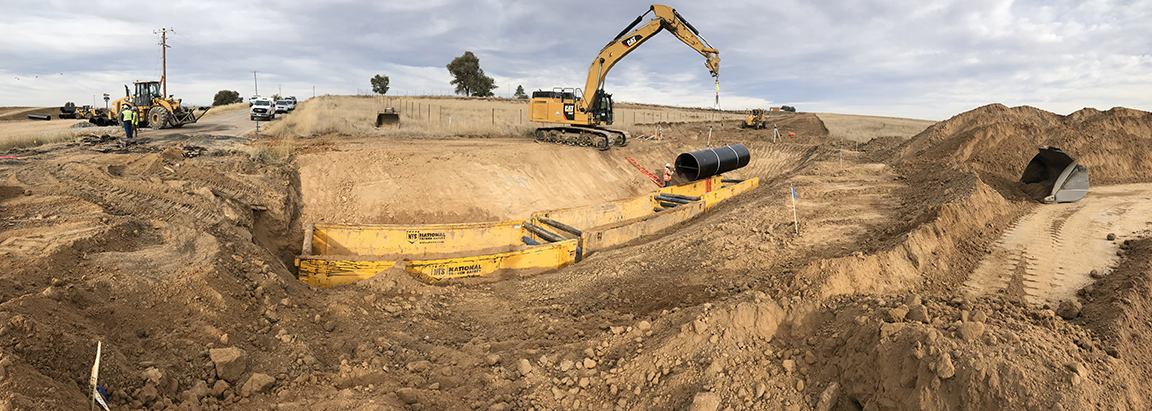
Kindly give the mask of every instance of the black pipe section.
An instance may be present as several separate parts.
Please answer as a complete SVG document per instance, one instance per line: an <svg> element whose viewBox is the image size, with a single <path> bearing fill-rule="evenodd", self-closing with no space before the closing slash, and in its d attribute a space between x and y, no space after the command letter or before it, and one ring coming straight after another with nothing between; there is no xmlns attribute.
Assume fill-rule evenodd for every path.
<svg viewBox="0 0 1152 411"><path fill-rule="evenodd" d="M531 246L539 245L540 243L530 237L526 236L522 236L522 241L527 245L533 245Z"/></svg>
<svg viewBox="0 0 1152 411"><path fill-rule="evenodd" d="M653 210L655 212L660 212L665 210L665 208L659 207L654 207Z"/></svg>
<svg viewBox="0 0 1152 411"><path fill-rule="evenodd" d="M533 233L550 242L558 242L566 239L556 234L550 232L541 228L530 223L525 223L524 226L527 230Z"/></svg>
<svg viewBox="0 0 1152 411"><path fill-rule="evenodd" d="M746 166L750 160L750 153L745 146L738 144L680 154L676 159L675 166L677 175L688 181L695 181L714 176Z"/></svg>
<svg viewBox="0 0 1152 411"><path fill-rule="evenodd" d="M702 198L700 197L682 195L670 193L663 193L662 196L693 201L698 201Z"/></svg>
<svg viewBox="0 0 1152 411"><path fill-rule="evenodd" d="M37 114L28 114L28 119L39 120L50 120L51 116L47 115Z"/></svg>
<svg viewBox="0 0 1152 411"><path fill-rule="evenodd" d="M677 203L661 202L657 203L662 207L669 208L673 208L678 206L682 204Z"/></svg>
<svg viewBox="0 0 1152 411"><path fill-rule="evenodd" d="M691 200L682 199L678 198L667 197L663 195L658 195L654 197L657 200L659 200L671 202L683 204L687 204L691 202Z"/></svg>
<svg viewBox="0 0 1152 411"><path fill-rule="evenodd" d="M582 231L578 229L548 218L541 217L537 219L543 223L557 228L561 230L572 234L578 237L582 235Z"/></svg>

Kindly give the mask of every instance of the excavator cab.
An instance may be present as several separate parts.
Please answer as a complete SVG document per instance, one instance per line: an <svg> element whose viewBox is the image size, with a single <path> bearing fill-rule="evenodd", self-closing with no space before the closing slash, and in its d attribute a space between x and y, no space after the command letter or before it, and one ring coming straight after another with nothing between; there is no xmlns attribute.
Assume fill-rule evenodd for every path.
<svg viewBox="0 0 1152 411"><path fill-rule="evenodd" d="M1077 163L1077 161L1058 148L1046 146L1041 146L1037 155L1030 161L1021 178L1021 182L1028 184L1043 184L1044 193L1050 193L1041 200L1046 203L1058 203L1075 202L1086 196L1089 186L1087 167Z"/></svg>
<svg viewBox="0 0 1152 411"><path fill-rule="evenodd" d="M610 125L613 123L613 107L611 95L606 93L603 89L598 89L592 100L592 105L589 109L589 111L595 120L601 124Z"/></svg>

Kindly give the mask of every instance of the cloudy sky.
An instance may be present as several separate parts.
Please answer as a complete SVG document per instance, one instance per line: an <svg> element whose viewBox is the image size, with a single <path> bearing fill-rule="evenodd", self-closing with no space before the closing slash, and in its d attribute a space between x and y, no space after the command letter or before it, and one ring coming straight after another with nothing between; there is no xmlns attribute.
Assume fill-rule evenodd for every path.
<svg viewBox="0 0 1152 411"><path fill-rule="evenodd" d="M168 58L169 92L192 103L209 104L218 89L237 90L245 97L254 94L253 70L262 96L279 92L304 98L316 95L370 93L369 78L378 73L391 77L390 95L452 94L446 63L469 50L478 56L485 72L497 81L497 95L508 96L521 84L527 90L583 86L586 71L596 52L651 4L643 1L599 0L564 1L524 0L164 1L160 2L4 0L0 21L0 106L53 106L68 101L91 105L94 95L122 96L125 82L159 78L161 70L158 28L170 28ZM941 120L985 104L1030 105L1065 115L1082 107L1152 109L1152 1L842 0L715 1L671 3L721 55L720 106L727 109L791 105L802 111L865 114ZM621 61L609 75L606 88L619 101L712 107L715 90L702 56L663 32Z"/></svg>

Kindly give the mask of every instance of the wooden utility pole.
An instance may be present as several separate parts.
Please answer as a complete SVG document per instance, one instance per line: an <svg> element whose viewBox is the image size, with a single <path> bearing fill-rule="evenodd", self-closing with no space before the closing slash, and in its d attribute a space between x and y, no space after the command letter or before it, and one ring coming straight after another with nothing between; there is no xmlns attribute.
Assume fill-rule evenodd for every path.
<svg viewBox="0 0 1152 411"><path fill-rule="evenodd" d="M166 43L166 33L173 30L163 28L158 31L154 31L154 33L161 34L162 58L162 74L161 81L163 93L163 97L167 98L168 94L166 88L166 49L170 47Z"/></svg>

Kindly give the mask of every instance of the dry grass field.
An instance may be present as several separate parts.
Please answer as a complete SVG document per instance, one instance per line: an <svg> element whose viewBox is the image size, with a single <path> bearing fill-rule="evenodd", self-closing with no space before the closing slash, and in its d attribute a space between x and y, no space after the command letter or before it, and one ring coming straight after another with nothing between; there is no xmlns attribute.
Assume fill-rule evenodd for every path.
<svg viewBox="0 0 1152 411"><path fill-rule="evenodd" d="M868 116L843 114L817 113L832 137L842 137L846 139L864 142L876 137L898 137L909 138L921 132L937 121L889 117Z"/></svg>
<svg viewBox="0 0 1152 411"><path fill-rule="evenodd" d="M514 136L527 135L539 125L528 120L528 100L459 98L455 97L322 96L299 103L295 111L270 124L264 133L276 137L285 137L336 134L351 136L402 135L411 138L451 135L460 136ZM705 122L719 120L733 121L742 118L742 114L733 112L720 112L703 109L656 106L623 103L616 105L614 127L634 133L654 133L656 123ZM402 118L400 128L374 128L375 114L389 107L396 109Z"/></svg>

